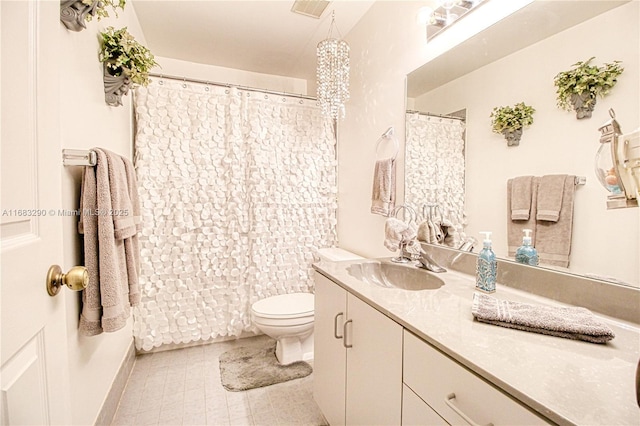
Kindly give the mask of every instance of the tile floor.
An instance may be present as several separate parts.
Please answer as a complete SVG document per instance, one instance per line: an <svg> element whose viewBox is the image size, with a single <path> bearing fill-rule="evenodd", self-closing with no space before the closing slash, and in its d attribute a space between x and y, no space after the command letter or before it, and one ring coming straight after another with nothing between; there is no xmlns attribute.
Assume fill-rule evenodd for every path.
<svg viewBox="0 0 640 426"><path fill-rule="evenodd" d="M124 391L112 424L113 426L128 425L230 425L327 425L326 421L312 397L312 386L313 374L304 378L242 392L228 392L221 386L218 356L224 352L237 346L251 346L263 343L267 336L258 336L249 338L175 350L139 355Z"/></svg>

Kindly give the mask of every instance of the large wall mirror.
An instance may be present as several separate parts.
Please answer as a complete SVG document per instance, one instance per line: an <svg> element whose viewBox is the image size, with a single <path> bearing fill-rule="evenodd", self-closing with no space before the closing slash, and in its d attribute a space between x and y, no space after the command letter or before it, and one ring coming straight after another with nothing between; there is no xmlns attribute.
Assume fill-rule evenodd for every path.
<svg viewBox="0 0 640 426"><path fill-rule="evenodd" d="M507 232L507 181L518 176L573 175L586 178L586 182L575 187L570 243L570 265L560 270L640 288L640 208L606 210L607 192L599 183L594 170L595 156L600 144L598 128L609 119L609 109L614 109L624 134L640 127L640 1L535 1L430 61L407 76L407 110L418 111L407 115L407 120L415 120L416 114L432 116L458 114L464 117L464 141L459 151L463 158L460 172L463 176L463 188L464 234L481 240L480 231L493 231L493 249L499 257L509 259ZM578 120L575 113L558 108L553 80L557 73L570 69L572 64L592 58L595 65L621 60L624 71L609 96L598 98L592 118ZM535 108L533 125L525 129L519 146L508 146L503 136L492 132L490 115L494 107L511 106L522 101ZM405 202L419 207L434 200L422 200L419 195L429 185L437 185L437 181L426 179L405 179ZM429 169L434 163L430 157L411 166L410 156L417 156L415 149L407 154L407 174L417 172L410 167ZM465 25L464 18L453 25Z"/></svg>

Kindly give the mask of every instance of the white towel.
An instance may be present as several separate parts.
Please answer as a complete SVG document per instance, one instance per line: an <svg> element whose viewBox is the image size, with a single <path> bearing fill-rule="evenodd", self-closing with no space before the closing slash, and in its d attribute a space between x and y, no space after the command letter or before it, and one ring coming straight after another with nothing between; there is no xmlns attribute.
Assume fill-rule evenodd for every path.
<svg viewBox="0 0 640 426"><path fill-rule="evenodd" d="M416 239L417 235L417 227L411 223L407 224L406 222L395 218L388 218L385 223L385 237L384 244L389 250L394 251L400 249L401 244L404 243L408 252L419 255L422 250L420 244Z"/></svg>
<svg viewBox="0 0 640 426"><path fill-rule="evenodd" d="M372 198L371 213L378 214L389 217L395 208L396 191L395 184L395 175L396 171L394 158L390 158L377 161L375 165L372 193Z"/></svg>

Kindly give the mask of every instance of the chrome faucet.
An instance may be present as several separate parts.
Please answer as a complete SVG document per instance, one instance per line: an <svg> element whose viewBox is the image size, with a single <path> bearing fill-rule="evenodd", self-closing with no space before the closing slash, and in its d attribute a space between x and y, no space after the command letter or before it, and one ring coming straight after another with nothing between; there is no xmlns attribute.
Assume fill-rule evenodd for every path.
<svg viewBox="0 0 640 426"><path fill-rule="evenodd" d="M438 273L447 272L447 270L439 265L426 253L421 253L423 254L417 255L418 267L426 269L432 272Z"/></svg>
<svg viewBox="0 0 640 426"><path fill-rule="evenodd" d="M426 252L422 251L421 254L417 254L409 253L403 250L402 249L401 254L405 258L409 257L413 260L417 262L416 265L417 267L425 269L432 272L438 273L447 272L447 270L436 263Z"/></svg>

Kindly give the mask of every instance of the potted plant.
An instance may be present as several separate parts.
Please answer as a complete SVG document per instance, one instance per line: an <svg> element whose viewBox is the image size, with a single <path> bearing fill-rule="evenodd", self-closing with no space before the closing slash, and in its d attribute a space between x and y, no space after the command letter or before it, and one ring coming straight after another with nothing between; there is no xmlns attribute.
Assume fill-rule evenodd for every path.
<svg viewBox="0 0 640 426"><path fill-rule="evenodd" d="M560 108L570 111L575 110L578 119L586 118L590 118L596 103L596 97L599 95L603 97L610 92L617 82L617 77L623 72L624 68L620 65L620 61L615 61L611 63L607 63L600 67L589 64L595 58L592 57L586 61L581 61L572 65L572 69L558 73L554 78L554 83L557 88L557 103Z"/></svg>
<svg viewBox="0 0 640 426"><path fill-rule="evenodd" d="M109 16L108 9L109 6L117 16L117 8L124 10L126 0L61 0L60 7L60 19L67 29L74 31L80 31L86 28L85 22L91 21L95 15L98 20Z"/></svg>
<svg viewBox="0 0 640 426"><path fill-rule="evenodd" d="M513 107L508 106L502 107L495 107L490 116L492 120L492 128L493 132L503 134L507 142L508 146L518 146L522 135L523 129L533 123L533 114L535 110L532 106L527 106L524 102L516 103Z"/></svg>
<svg viewBox="0 0 640 426"><path fill-rule="evenodd" d="M112 27L107 27L104 32L100 32L101 42L101 49L99 57L104 66L105 99L108 105L115 106L122 105L121 99L128 91L132 83L146 86L149 82L149 72L153 67L158 65L149 49L137 42L133 36L129 34L126 27L116 30Z"/></svg>

